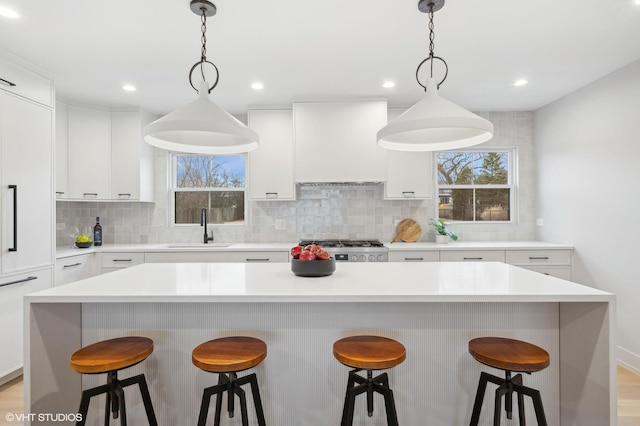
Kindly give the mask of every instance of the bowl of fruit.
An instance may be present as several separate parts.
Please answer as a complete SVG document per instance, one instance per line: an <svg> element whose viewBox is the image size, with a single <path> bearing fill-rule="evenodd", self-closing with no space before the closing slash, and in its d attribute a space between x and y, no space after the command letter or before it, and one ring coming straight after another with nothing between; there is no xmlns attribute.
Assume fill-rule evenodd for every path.
<svg viewBox="0 0 640 426"><path fill-rule="evenodd" d="M86 248L91 247L92 243L93 245L93 239L88 236L84 234L78 234L76 238L75 245L79 248Z"/></svg>
<svg viewBox="0 0 640 426"><path fill-rule="evenodd" d="M291 250L291 270L296 276L311 277L319 277L331 275L335 270L335 259L330 256L329 253L320 246L311 244L306 246L294 246Z"/></svg>

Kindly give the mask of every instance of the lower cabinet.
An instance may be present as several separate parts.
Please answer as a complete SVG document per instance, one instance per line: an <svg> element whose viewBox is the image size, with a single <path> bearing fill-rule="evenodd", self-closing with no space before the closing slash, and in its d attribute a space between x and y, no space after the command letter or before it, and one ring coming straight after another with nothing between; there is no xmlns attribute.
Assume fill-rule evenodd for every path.
<svg viewBox="0 0 640 426"><path fill-rule="evenodd" d="M546 250L512 250L506 252L506 263L518 266L548 275L563 279L570 280L571 276L571 250L561 249L548 249Z"/></svg>
<svg viewBox="0 0 640 426"><path fill-rule="evenodd" d="M23 301L23 295L50 288L52 281L52 270L46 269L11 275L6 275L0 278L0 316L3 325L0 329L0 339L3 347L0 359L0 384L12 379L20 374L23 363L23 332L24 328Z"/></svg>
<svg viewBox="0 0 640 426"><path fill-rule="evenodd" d="M209 251L191 251L187 252L183 251L178 252L163 252L145 253L145 263L212 263L227 262L227 252Z"/></svg>
<svg viewBox="0 0 640 426"><path fill-rule="evenodd" d="M280 251L266 251L252 252L246 251L248 252L228 252L228 262L266 262L285 263L289 262L289 253Z"/></svg>
<svg viewBox="0 0 640 426"><path fill-rule="evenodd" d="M95 259L95 252L86 254L62 258L56 260L55 273L55 285L58 286L83 279L92 277L97 274L97 269Z"/></svg>
<svg viewBox="0 0 640 426"><path fill-rule="evenodd" d="M477 262L505 262L505 250L452 250L450 251L440 251L440 261L445 262L456 262L460 261Z"/></svg>
<svg viewBox="0 0 640 426"><path fill-rule="evenodd" d="M106 273L136 265L145 263L145 256L143 252L108 252L106 253L100 253L101 273Z"/></svg>
<svg viewBox="0 0 640 426"><path fill-rule="evenodd" d="M389 262L436 262L440 261L440 253L437 251L390 251L388 254L388 258Z"/></svg>

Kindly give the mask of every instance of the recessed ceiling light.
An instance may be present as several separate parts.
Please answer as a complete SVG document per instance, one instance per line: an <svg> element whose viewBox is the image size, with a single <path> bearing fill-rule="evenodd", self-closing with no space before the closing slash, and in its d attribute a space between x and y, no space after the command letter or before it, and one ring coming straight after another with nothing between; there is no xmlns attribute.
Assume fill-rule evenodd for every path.
<svg viewBox="0 0 640 426"><path fill-rule="evenodd" d="M16 19L20 17L20 15L14 10L4 7L0 7L0 16L7 17L7 18Z"/></svg>
<svg viewBox="0 0 640 426"><path fill-rule="evenodd" d="M262 83L256 82L252 84L251 87L252 88L255 90L260 90L264 89L264 85Z"/></svg>
<svg viewBox="0 0 640 426"><path fill-rule="evenodd" d="M122 89L126 91L133 92L137 90L136 87L130 84L126 84L122 86Z"/></svg>
<svg viewBox="0 0 640 426"><path fill-rule="evenodd" d="M396 86L395 82L391 81L385 81L382 86L385 88L392 88Z"/></svg>
<svg viewBox="0 0 640 426"><path fill-rule="evenodd" d="M640 5L640 0L635 0L635 4L638 5Z"/></svg>
<svg viewBox="0 0 640 426"><path fill-rule="evenodd" d="M524 79L518 79L513 83L515 87L516 86L523 86L528 84L528 80Z"/></svg>

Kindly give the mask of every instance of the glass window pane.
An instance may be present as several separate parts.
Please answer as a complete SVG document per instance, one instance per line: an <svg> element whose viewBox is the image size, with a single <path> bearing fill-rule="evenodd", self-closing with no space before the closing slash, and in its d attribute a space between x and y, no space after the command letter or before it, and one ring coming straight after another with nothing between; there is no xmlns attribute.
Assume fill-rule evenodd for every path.
<svg viewBox="0 0 640 426"><path fill-rule="evenodd" d="M207 208L207 222L211 224L230 224L228 223L240 224L244 223L244 205L245 195L244 191L226 191L180 192L176 191L175 196L175 224L200 224L201 208Z"/></svg>
<svg viewBox="0 0 640 426"><path fill-rule="evenodd" d="M442 185L465 184L472 184L472 179L475 153L466 152L454 152L448 151L438 153L438 160L437 164L438 170L438 184Z"/></svg>
<svg viewBox="0 0 640 426"><path fill-rule="evenodd" d="M445 220L456 221L472 221L474 216L473 209L473 189L440 189L439 194L439 212L438 217Z"/></svg>
<svg viewBox="0 0 640 426"><path fill-rule="evenodd" d="M508 152L484 152L482 153L477 153L477 157L474 166L474 184L478 185L497 184L508 184Z"/></svg>
<svg viewBox="0 0 640 426"><path fill-rule="evenodd" d="M176 155L176 187L181 188L212 188L245 187L245 159L244 155L224 156L194 155Z"/></svg>
<svg viewBox="0 0 640 426"><path fill-rule="evenodd" d="M476 221L510 221L510 189L476 189Z"/></svg>

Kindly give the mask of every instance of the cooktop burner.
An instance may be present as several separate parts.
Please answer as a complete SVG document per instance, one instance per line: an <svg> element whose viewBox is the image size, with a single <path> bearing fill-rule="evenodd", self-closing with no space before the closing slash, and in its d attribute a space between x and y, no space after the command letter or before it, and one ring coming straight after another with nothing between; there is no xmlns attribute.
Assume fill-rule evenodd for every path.
<svg viewBox="0 0 640 426"><path fill-rule="evenodd" d="M301 246L305 246L310 244L314 244L329 248L341 247L360 248L385 247L379 240L369 240L329 239L327 240L301 240L300 243Z"/></svg>

